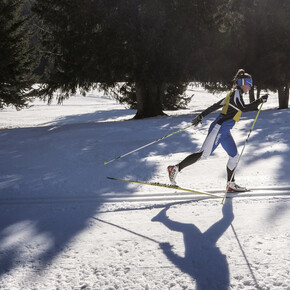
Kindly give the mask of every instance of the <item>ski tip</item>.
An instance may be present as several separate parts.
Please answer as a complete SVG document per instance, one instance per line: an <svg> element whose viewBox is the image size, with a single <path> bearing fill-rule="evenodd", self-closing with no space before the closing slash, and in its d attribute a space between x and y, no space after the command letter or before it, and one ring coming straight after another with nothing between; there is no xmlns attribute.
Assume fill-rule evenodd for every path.
<svg viewBox="0 0 290 290"><path fill-rule="evenodd" d="M112 177L108 177L107 175L107 179L118 181L125 181L125 180L117 178Z"/></svg>

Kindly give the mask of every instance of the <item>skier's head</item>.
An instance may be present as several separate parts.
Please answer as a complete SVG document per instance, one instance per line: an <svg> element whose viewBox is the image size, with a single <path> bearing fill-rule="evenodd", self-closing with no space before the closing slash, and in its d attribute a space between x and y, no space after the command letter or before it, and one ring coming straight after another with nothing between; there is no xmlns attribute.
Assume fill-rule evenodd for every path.
<svg viewBox="0 0 290 290"><path fill-rule="evenodd" d="M244 69L239 69L237 73L234 78L234 86L238 86L239 87L246 93L250 90L253 85L253 81L251 75L250 75L243 70Z"/></svg>

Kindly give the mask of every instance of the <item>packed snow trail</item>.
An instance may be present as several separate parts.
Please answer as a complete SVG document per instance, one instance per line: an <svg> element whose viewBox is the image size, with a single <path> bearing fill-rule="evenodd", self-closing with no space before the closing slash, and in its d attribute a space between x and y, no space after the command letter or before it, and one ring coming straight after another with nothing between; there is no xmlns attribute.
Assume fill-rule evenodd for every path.
<svg viewBox="0 0 290 290"><path fill-rule="evenodd" d="M290 170L289 158L290 130L290 110L276 110L277 96L271 95L260 115L244 154L236 176L240 184L252 188L252 192L239 194L222 205L220 199L176 191L138 185L114 183L105 176L168 183L167 166L175 163L200 147L207 133L208 126L215 116L209 116L198 130L193 128L179 133L167 139L115 162L104 166L105 161L187 126L195 115L222 96L213 96L195 87L195 97L189 109L166 113L170 116L138 120L129 120L136 113L125 108L109 98L93 92L85 98L78 96L70 99L61 106L47 106L40 102L35 102L35 106L19 112L9 108L0 112L0 289L111 289L239 289L290 289L289 270ZM183 171L176 181L182 186L215 194L225 190L225 168L227 157L221 148L216 150L215 155ZM239 148L243 145L256 111L244 115L232 132Z"/></svg>

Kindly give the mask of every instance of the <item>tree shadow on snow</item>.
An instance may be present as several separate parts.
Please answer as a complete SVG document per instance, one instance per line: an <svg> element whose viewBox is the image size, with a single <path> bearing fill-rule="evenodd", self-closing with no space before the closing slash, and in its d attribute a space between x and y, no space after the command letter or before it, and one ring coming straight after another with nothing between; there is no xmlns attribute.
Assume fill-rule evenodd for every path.
<svg viewBox="0 0 290 290"><path fill-rule="evenodd" d="M117 120L121 118L124 118L124 120L128 120L134 116L134 110L122 109L118 109L120 110L99 110L92 113L81 114L62 117L57 118L55 121L46 123L42 125L58 125L59 123L72 124L84 124L92 123L105 122Z"/></svg>
<svg viewBox="0 0 290 290"><path fill-rule="evenodd" d="M23 280L28 279L24 273L33 273L40 274L43 270L52 265L54 260L59 254L64 253L72 248L71 244L80 233L89 227L91 219L106 200L105 196L98 199L98 191L100 184L98 177L99 168L96 161L98 142L94 134L97 126L90 125L61 127L56 130L54 127L20 128L0 131L0 142L1 146L0 155L0 255L0 279L16 271L22 271Z"/></svg>
<svg viewBox="0 0 290 290"><path fill-rule="evenodd" d="M272 175L269 181L273 183L272 178L277 185L267 185L267 181L263 184L257 184L258 188L270 189L275 191L275 187L283 186L287 191L289 186L290 167L288 162L289 158L290 133L288 135L290 123L290 109L282 110L268 109L270 110L263 110L258 118L253 131L250 137L243 156L239 165L238 172L245 169L244 174L250 178L255 178L255 176L264 175L264 171L266 168L256 166L255 164L264 161L268 162L266 166L277 168L274 179ZM286 212L287 206L285 202L282 206L279 202L276 206L273 206L271 212L269 212L268 219L271 222L283 215ZM246 119L250 120L255 118L257 112L248 112L242 119ZM244 135L246 140L246 138L252 123L249 121L249 126L240 133ZM240 144L238 144L239 150L244 145L244 141ZM252 165L254 170L249 172Z"/></svg>
<svg viewBox="0 0 290 290"><path fill-rule="evenodd" d="M1 278L15 270L22 269L22 273L30 273L32 268L34 273L39 274L45 269L53 264L54 260L61 254L74 248L71 244L78 235L88 228L91 219L97 216L106 199L107 194L118 196L123 194L134 195L136 188L124 183L120 183L109 181L106 176L126 178L128 174L137 179L149 180L154 177L157 169L154 162L144 162L144 158L151 154L166 155L170 152L176 152L194 147L189 135L183 132L176 138L160 147L152 147L137 154L132 154L129 158L104 166L104 162L120 154L130 146L134 149L171 132L180 128L180 122L185 119L165 117L121 122L104 122L111 114L102 113L98 117L95 113L90 116L70 116L65 120L56 121L49 126L30 128L18 128L0 131L0 161L0 274ZM115 111L113 118L123 116L124 112ZM95 117L103 122L91 123ZM23 274L23 279L30 279ZM166 173L166 164L163 171Z"/></svg>
<svg viewBox="0 0 290 290"><path fill-rule="evenodd" d="M203 233L193 224L188 224L175 221L169 218L166 214L169 207L164 208L159 214L151 220L160 222L169 229L183 234L184 244L185 249L183 257L176 254L169 243L162 243L161 247L167 258L183 272L191 276L196 282L196 289L200 290L217 289L228 289L230 284L229 269L226 256L222 254L216 244L218 240L230 226L234 218L232 203L232 199L226 199L226 200L222 208L223 217L211 226L208 230Z"/></svg>
<svg viewBox="0 0 290 290"><path fill-rule="evenodd" d="M195 128L175 135L165 141L149 147L104 167L104 162L130 151L188 125L193 116L151 118L145 121L139 120L120 122L104 122L113 114L103 113L86 116L69 116L67 120L46 127L0 130L1 157L0 196L2 205L0 209L0 277L18 266L39 265L39 270L52 263L56 256L70 248L70 242L87 227L91 218L95 216L105 201L108 193L118 196L124 194L134 195L137 186L107 180L106 176L144 180L154 180L157 168L153 158L164 158L164 179L160 182L167 182L166 161L170 162L168 155L183 152L193 152L202 144L195 136ZM163 245L164 254L184 272L195 278L200 289L215 289L215 284L225 288L229 283L229 272L226 259L215 244L229 226L233 219L231 200L229 198L223 207L223 218L203 233L193 224L187 225L173 221L166 217L166 209L160 212L159 219L167 228L184 233L185 257L178 257L169 246ZM271 132L258 122L255 128L270 137ZM259 152L259 136L251 138L251 144L256 144L255 152ZM125 112L116 110L113 115L114 119L125 116ZM90 198L103 197L98 201L78 203ZM206 135L208 125L197 129ZM273 156L275 152L261 156L267 158ZM281 177L285 181L287 171ZM92 123L95 117L100 122ZM290 142L289 136L282 135ZM247 162L256 162L249 158ZM57 201L60 197L65 199ZM227 158L225 153L225 164Z"/></svg>
<svg viewBox="0 0 290 290"><path fill-rule="evenodd" d="M123 183L114 182L106 179L107 176L145 180L153 180L157 170L156 163L147 160L148 156L160 158L179 152L194 152L196 148L195 136L192 138L193 131L182 132L173 136L165 142L160 142L156 144L111 164L104 166L104 162L166 135L190 124L193 115L170 117L160 117L143 120L113 121L114 119L125 118L133 111L121 110L111 110L87 114L68 116L41 127L21 128L0 131L0 142L1 146L0 155L0 207L0 277L19 267L24 267L29 272L29 267L36 267L36 273L41 271L47 266L51 265L56 257L71 247L70 243L78 235L87 228L91 218L96 216L106 200L106 195L134 195L137 187ZM166 168L168 164L164 163L164 182L167 182L167 172Z"/></svg>
<svg viewBox="0 0 290 290"><path fill-rule="evenodd" d="M75 236L82 232L88 225L88 220L93 214L95 210L96 206L80 206L69 201L61 203L55 202L48 199L43 202L36 200L29 204L26 202L12 202L7 211L0 213L0 277L5 274L18 267L23 268L23 279L25 276L25 270L33 268L35 273L39 273L47 267L52 265L53 261L61 252L65 252L72 247L70 244ZM1 211L5 205L1 206Z"/></svg>

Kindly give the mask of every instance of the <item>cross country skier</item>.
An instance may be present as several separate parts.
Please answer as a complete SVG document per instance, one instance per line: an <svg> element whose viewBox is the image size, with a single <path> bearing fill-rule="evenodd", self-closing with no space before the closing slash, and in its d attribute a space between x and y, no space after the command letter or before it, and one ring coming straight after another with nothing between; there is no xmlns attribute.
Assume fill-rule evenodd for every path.
<svg viewBox="0 0 290 290"><path fill-rule="evenodd" d="M222 108L220 115L213 121L209 128L208 134L200 150L199 151L188 156L175 166L168 166L169 179L172 185L176 185L175 179L178 173L186 167L196 162L201 159L205 159L212 154L220 143L229 156L229 159L227 165L227 191L232 192L247 191L247 189L236 184L235 179L233 175L239 159L239 154L237 150L237 147L230 131L239 120L242 112L250 111L257 109L258 105L261 103L267 102L268 96L267 94L247 105L244 103L243 94L249 92L253 84L252 77L242 69L239 69L234 79L234 84L232 89L225 98L214 104L205 110L193 119L192 123L195 127L200 123L204 117L220 108Z"/></svg>

